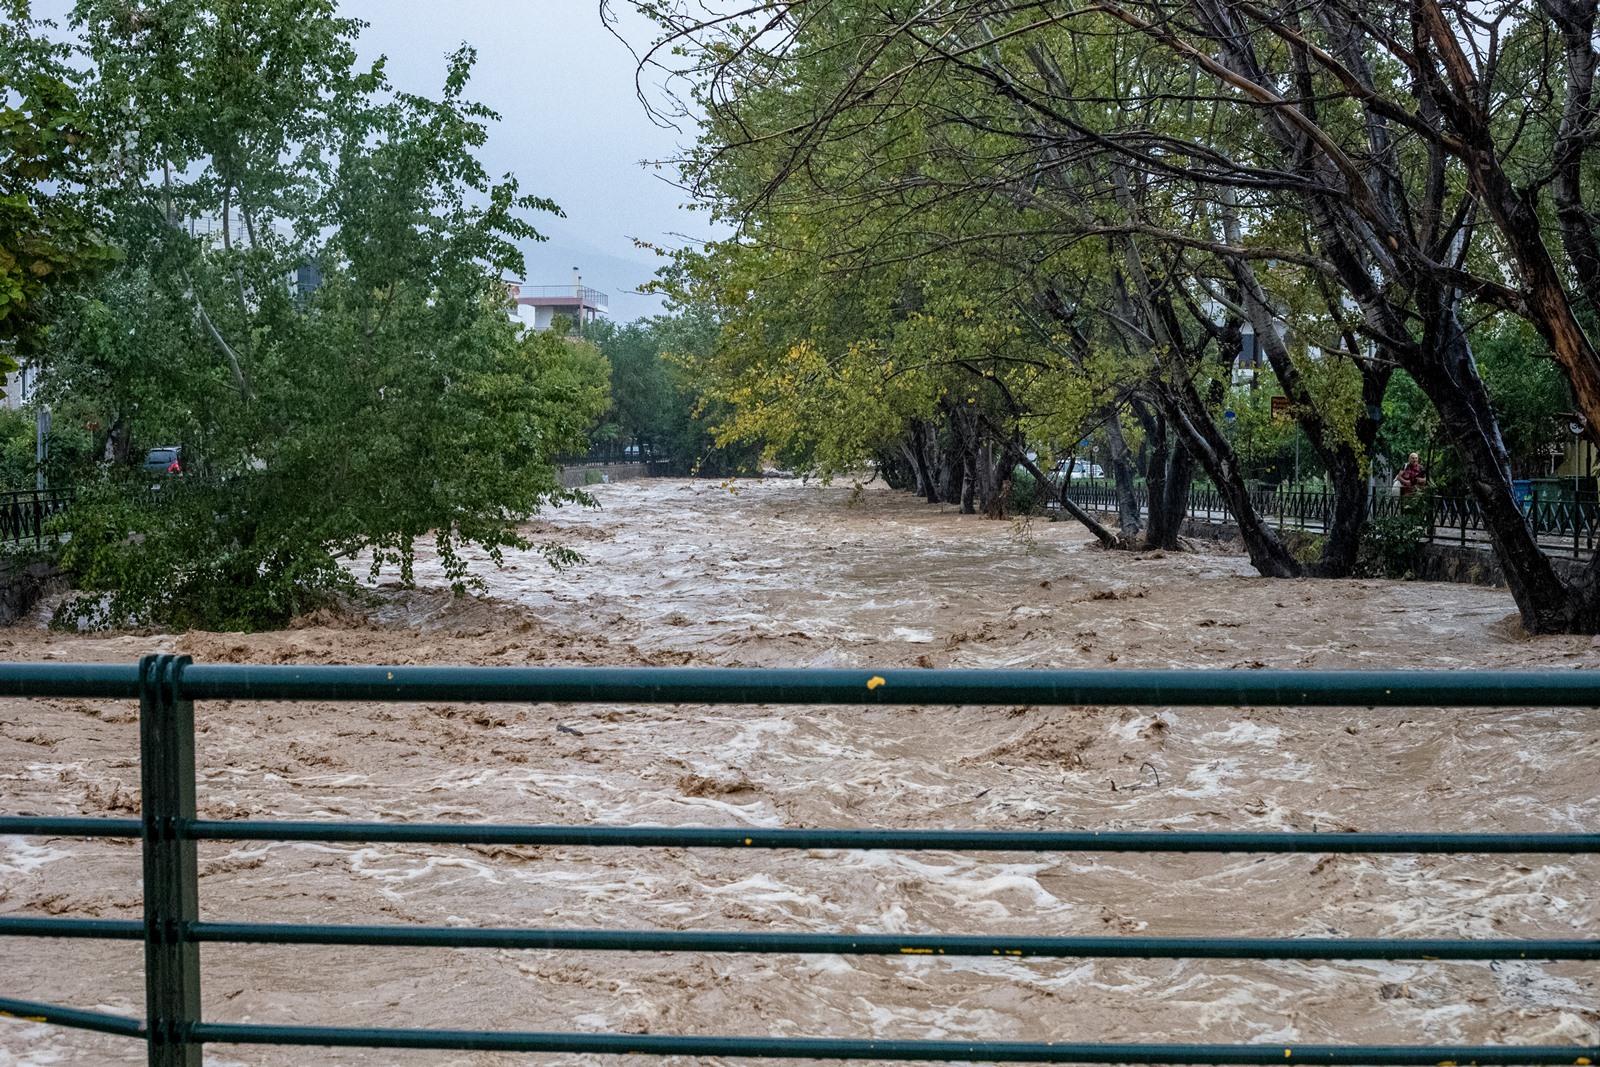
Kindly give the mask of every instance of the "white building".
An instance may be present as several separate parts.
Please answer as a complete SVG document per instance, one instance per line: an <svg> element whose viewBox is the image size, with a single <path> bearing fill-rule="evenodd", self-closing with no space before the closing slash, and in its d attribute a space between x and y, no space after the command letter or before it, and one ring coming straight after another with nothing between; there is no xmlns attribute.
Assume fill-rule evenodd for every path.
<svg viewBox="0 0 1600 1067"><path fill-rule="evenodd" d="M4 384L4 407L13 410L19 410L31 399L36 387L37 371L25 364L6 376Z"/></svg>
<svg viewBox="0 0 1600 1067"><path fill-rule="evenodd" d="M555 315L564 315L578 327L595 321L599 315L608 313L608 294L583 287L580 269L574 266L572 284L563 286L529 286L518 280L507 281L508 294L513 304L512 319L536 330L549 330Z"/></svg>

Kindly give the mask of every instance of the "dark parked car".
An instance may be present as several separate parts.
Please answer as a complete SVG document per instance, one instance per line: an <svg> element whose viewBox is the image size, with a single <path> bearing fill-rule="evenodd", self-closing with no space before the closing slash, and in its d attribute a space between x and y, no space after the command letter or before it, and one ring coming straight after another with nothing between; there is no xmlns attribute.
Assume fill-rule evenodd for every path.
<svg viewBox="0 0 1600 1067"><path fill-rule="evenodd" d="M143 469L150 473L163 474L182 474L182 449L178 446L166 446L151 449L142 463Z"/></svg>

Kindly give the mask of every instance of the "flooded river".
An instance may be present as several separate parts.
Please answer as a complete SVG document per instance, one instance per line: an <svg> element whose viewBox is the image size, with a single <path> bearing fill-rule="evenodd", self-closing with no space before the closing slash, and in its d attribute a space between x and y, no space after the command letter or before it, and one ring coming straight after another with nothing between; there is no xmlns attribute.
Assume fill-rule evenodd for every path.
<svg viewBox="0 0 1600 1067"><path fill-rule="evenodd" d="M202 816L811 827L1594 831L1599 825L1600 712L1547 710L657 707L268 704L239 702L197 707ZM285 633L62 636L24 627L0 633L5 658L116 661L170 649L204 662L1017 667L1597 668L1594 638L1521 638L1505 591L1426 583L1269 581L1224 552L1106 554L1073 524L987 522L877 487L652 481L598 487L602 509L551 512L532 533L577 547L589 562L558 574L532 552L480 570L489 594L457 601L424 559L415 591L388 590L383 603L320 613ZM205 946L206 1017L265 1023L904 1038L1203 1042L1596 1043L1600 1004L1594 967L1580 964L965 959ZM1594 938L1596 862L1588 858L1114 855L466 848L252 843L201 848L204 919L823 932ZM9 812L127 815L137 810L136 704L57 699L0 702L0 807ZM0 913L137 918L141 912L135 845L0 837ZM142 1015L142 953L135 944L9 940L0 993ZM143 1048L112 1038L0 1018L0 1065L141 1063ZM662 1061L215 1046L207 1064L486 1064Z"/></svg>

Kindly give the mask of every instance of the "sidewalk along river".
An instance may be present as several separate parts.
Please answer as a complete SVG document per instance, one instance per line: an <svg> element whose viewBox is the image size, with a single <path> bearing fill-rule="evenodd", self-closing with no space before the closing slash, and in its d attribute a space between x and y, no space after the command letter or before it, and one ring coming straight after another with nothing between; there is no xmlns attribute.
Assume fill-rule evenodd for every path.
<svg viewBox="0 0 1600 1067"><path fill-rule="evenodd" d="M264 704L239 701L198 706L200 801L204 816L573 823L1019 829L1594 830L1600 810L1592 783L1600 713L1585 710L751 707ZM875 486L856 497L849 486L645 481L595 487L602 509L554 511L529 531L579 548L589 562L558 574L531 552L481 570L489 595L455 600L425 559L414 591L389 590L382 605L322 612L281 633L63 636L23 625L0 636L6 658L119 661L170 649L206 662L913 666L1595 668L1600 652L1592 638L1521 638L1504 591L1436 583L1266 581L1232 555L1103 553L1071 523L985 521ZM202 914L209 919L628 928L1004 934L1584 937L1596 928L1595 862L1586 857L1109 855L476 848L222 843L202 847ZM1592 966L1544 963L1167 961L751 956L206 946L207 1018L258 1022L960 1039L1422 1043L1593 1043L1600 1004ZM126 702L0 701L0 806L11 812L125 814L137 810L136 707ZM139 852L128 844L0 838L0 912L138 918ZM143 1012L137 944L8 942L5 993L131 1014ZM0 1018L0 1063L141 1063L143 1050L114 1039ZM516 1056L215 1047L207 1063L517 1063Z"/></svg>

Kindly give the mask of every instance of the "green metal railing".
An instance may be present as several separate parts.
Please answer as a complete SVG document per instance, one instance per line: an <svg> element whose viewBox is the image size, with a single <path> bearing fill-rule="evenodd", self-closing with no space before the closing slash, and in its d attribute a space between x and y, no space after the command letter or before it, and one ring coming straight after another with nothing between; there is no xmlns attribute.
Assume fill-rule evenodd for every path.
<svg viewBox="0 0 1600 1067"><path fill-rule="evenodd" d="M1421 542L1491 548L1491 536L1478 504L1469 496L1448 496L1432 491L1411 499L1392 495L1386 487L1374 487L1368 494L1367 509L1370 518L1391 518L1401 515L1408 504L1413 507ZM1519 503L1528 524L1542 548L1552 555L1582 559L1591 557L1600 543L1600 505L1589 492L1541 493L1536 485ZM1324 533L1333 521L1336 503L1332 493L1267 488L1251 491L1248 496L1257 518L1265 525ZM1192 488L1186 497L1185 514L1204 523L1219 524L1234 521L1233 510L1226 497L1213 488ZM1115 513L1120 507L1118 493L1113 484L1073 484L1070 499L1088 510ZM1149 512L1147 487L1139 486L1134 489L1134 502L1143 515ZM1053 499L1046 503L1047 510L1058 510L1059 503ZM1059 484L1051 488L1051 494L1059 494Z"/></svg>
<svg viewBox="0 0 1600 1067"><path fill-rule="evenodd" d="M194 700L236 700L957 705L1336 706L1600 706L1600 673L1165 671L762 670L670 668L489 668L201 666L171 655L127 665L0 664L0 697L139 698L142 816L137 819L0 815L0 834L128 838L143 841L144 921L0 916L0 936L130 940L145 944L146 1016L142 1019L0 997L0 1013L143 1040L150 1065L198 1067L206 1043L578 1053L994 1062L1391 1065L1480 1064L1588 1064L1600 1058L1600 1047L1575 1045L1400 1046L947 1041L406 1029L205 1022L200 1009L200 944L338 945L612 951L1104 958L1555 960L1600 960L1600 940L1326 938L1020 937L497 928L201 922L195 848L200 841L250 840L765 849L941 849L983 851L1098 852L1585 854L1600 852L1600 833L1379 833L784 829L361 823L198 819L195 804Z"/></svg>

